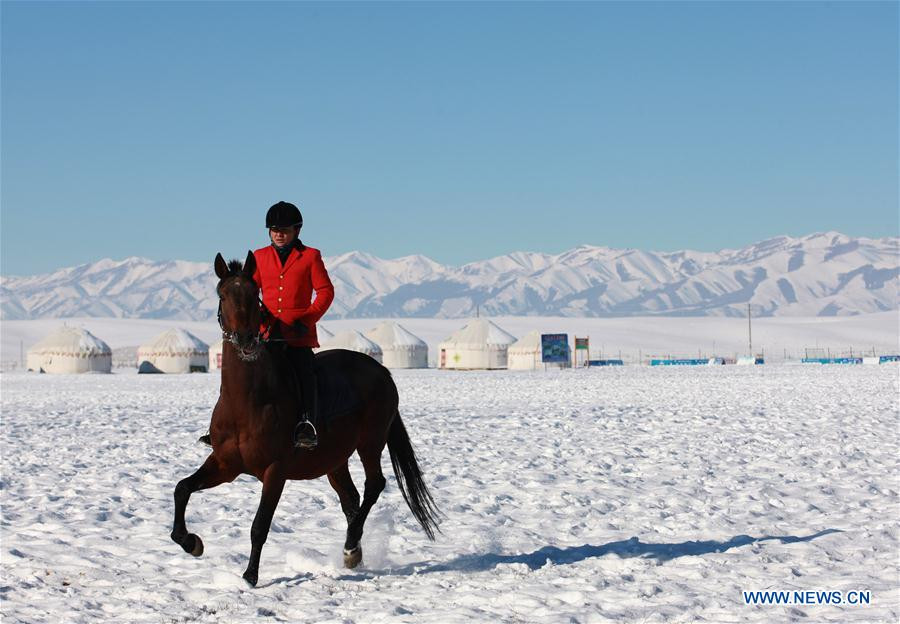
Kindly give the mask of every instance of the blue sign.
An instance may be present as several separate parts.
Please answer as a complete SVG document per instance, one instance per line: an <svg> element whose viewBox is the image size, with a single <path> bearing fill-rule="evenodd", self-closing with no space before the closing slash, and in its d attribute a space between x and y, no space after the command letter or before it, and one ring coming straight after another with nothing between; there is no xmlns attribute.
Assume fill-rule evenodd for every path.
<svg viewBox="0 0 900 624"><path fill-rule="evenodd" d="M570 360L567 334L541 334L542 356L542 363L566 363Z"/></svg>

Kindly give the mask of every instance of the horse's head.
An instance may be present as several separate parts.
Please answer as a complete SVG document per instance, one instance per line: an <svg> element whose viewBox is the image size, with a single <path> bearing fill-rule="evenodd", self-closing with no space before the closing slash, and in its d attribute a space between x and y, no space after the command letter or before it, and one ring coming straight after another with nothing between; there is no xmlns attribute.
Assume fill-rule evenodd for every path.
<svg viewBox="0 0 900 624"><path fill-rule="evenodd" d="M218 321L223 332L223 339L234 346L241 360L252 361L258 358L262 348L260 336L261 312L258 287L252 278L257 266L253 252L249 252L243 266L237 259L226 263L221 254L217 254L214 262L215 272L220 280L216 288L219 299Z"/></svg>

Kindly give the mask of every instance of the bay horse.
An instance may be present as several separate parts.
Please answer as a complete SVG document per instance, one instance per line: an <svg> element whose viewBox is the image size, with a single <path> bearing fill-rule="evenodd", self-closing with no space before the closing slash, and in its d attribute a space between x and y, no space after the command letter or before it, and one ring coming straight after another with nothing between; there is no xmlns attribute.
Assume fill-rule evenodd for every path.
<svg viewBox="0 0 900 624"><path fill-rule="evenodd" d="M366 518L386 484L381 467L381 454L387 444L395 476L404 499L429 539L433 540L438 526L438 510L425 483L412 446L398 410L398 390L388 370L366 354L345 350L329 350L316 355L317 378L340 378L344 388L358 399L342 413L327 415L321 407L329 404L329 398L320 392L319 441L315 450L294 449L292 431L302 404L295 391L283 345L266 339L258 287L252 278L257 264L251 251L243 264L235 260L228 263L217 253L214 264L220 302L219 321L223 331L223 352L220 395L214 408L210 425L211 453L198 470L178 483L174 491L174 525L170 537L187 552L199 558L205 549L200 537L186 530L185 509L192 493L233 481L239 474L251 474L262 482L262 496L251 529L251 555L243 578L253 587L257 583L261 552L286 480L309 480L325 475L338 496L348 524L344 546L344 564L351 569L362 561L361 539ZM348 470L348 458L357 451L365 471L365 484L362 502Z"/></svg>

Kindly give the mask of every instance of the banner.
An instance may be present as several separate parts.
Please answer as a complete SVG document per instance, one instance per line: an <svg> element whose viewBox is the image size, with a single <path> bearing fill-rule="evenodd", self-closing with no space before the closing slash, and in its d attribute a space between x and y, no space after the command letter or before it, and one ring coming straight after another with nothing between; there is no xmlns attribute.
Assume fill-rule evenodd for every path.
<svg viewBox="0 0 900 624"><path fill-rule="evenodd" d="M569 359L569 351L567 334L541 334L542 356L542 363L567 363Z"/></svg>

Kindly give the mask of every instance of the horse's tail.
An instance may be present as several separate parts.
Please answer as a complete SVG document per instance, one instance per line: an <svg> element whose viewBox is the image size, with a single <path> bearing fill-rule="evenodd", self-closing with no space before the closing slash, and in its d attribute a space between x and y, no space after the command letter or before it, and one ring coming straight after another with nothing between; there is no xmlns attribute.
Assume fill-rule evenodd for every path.
<svg viewBox="0 0 900 624"><path fill-rule="evenodd" d="M388 434L388 447L395 476L404 499L415 517L430 540L435 540L435 530L439 531L438 524L439 511L424 481L412 446L404 425L398 412L391 424Z"/></svg>

